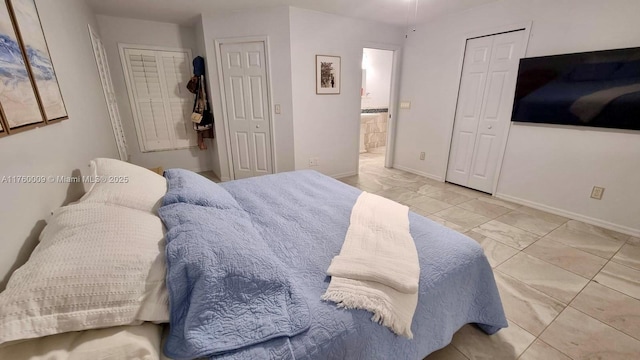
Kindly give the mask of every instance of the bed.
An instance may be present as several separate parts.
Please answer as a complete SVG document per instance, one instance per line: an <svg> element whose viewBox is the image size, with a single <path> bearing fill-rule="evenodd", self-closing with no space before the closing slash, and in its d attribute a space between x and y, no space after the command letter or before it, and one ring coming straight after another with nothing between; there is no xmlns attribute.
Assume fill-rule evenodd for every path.
<svg viewBox="0 0 640 360"><path fill-rule="evenodd" d="M371 321L371 314L365 311L337 309L334 304L320 299L330 280L326 273L330 260L338 254L348 227L350 211L361 191L313 171L298 171L229 182L217 185L193 173L183 172L179 181L181 190L168 205L203 199L214 207L217 202L208 195L228 197L235 201L257 234L263 238L278 262L284 266L308 307L308 327L293 336L275 336L257 343L214 353L213 359L254 359L258 358L287 359L420 359L448 344L457 330L466 323L474 323L490 335L507 325L491 268L479 245L467 237L413 213L409 213L410 227L420 258L419 302L413 321L412 330L415 337L411 340L395 335L388 329ZM137 211L155 213L163 200L155 197L165 188L149 186L149 181L134 178L127 186L110 188L107 195L96 196L92 201L122 204L134 202ZM188 305L176 310L174 305L188 301L193 294L190 287L187 296L182 295L179 302L175 301L184 284L175 283L174 261L171 240L167 244L169 300L172 306L170 319L174 321L176 311L188 312ZM194 340L185 335L194 329L184 329L168 335L164 351L176 358L189 358L188 354L171 345ZM59 332L89 330L106 326L97 321L91 326L80 325L72 328L61 326L47 332L30 331L30 338L55 334ZM155 314L146 318L121 319L123 326L147 321L164 322ZM147 297L162 297L157 289L149 291L147 284L138 285ZM164 255L161 250L158 256L148 261L147 270L153 268ZM1 293L0 307L20 300L4 300ZM216 219L233 224L234 216ZM102 160L104 168L108 168L113 160ZM127 163L120 173L132 171ZM21 285L10 281L13 290ZM152 189L156 195L146 196ZM148 305L139 303L140 310ZM244 327L243 331L250 333L251 329ZM226 339L211 337L219 342ZM173 194L170 183L168 194ZM200 230L209 231L204 225ZM163 301L152 302L156 306Z"/></svg>

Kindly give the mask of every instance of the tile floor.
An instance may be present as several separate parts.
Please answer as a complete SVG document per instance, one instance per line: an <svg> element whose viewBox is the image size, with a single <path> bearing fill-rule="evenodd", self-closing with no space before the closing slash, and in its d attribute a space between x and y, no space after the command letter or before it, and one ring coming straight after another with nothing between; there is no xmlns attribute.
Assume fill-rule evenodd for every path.
<svg viewBox="0 0 640 360"><path fill-rule="evenodd" d="M203 172L197 173L216 183L220 183L221 181L217 177L213 171L205 171Z"/></svg>
<svg viewBox="0 0 640 360"><path fill-rule="evenodd" d="M528 360L579 359L640 359L640 239L533 209L496 199L486 194L454 185L436 181L395 169L383 168L383 151L361 154L360 175L339 179L363 190L380 195L410 206L411 210L473 238L481 244L492 266L510 326L489 337L471 325L466 325L457 332L449 346L429 356L425 360L456 359L517 359Z"/></svg>

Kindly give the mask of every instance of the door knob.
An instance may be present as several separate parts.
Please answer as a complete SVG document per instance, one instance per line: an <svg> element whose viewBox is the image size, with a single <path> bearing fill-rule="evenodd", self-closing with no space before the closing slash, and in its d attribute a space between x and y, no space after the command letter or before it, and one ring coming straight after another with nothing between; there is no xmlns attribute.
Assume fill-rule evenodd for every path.
<svg viewBox="0 0 640 360"><path fill-rule="evenodd" d="M488 129L492 129L492 125L488 125Z"/></svg>
<svg viewBox="0 0 640 360"><path fill-rule="evenodd" d="M260 125L256 125L256 128L260 128Z"/></svg>

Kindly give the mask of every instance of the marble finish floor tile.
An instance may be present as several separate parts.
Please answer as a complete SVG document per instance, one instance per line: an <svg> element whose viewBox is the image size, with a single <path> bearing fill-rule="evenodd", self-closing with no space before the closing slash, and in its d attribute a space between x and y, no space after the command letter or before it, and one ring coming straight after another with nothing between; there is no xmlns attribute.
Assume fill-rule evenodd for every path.
<svg viewBox="0 0 640 360"><path fill-rule="evenodd" d="M498 205L493 204L479 199L474 199L463 203L457 206L462 208L490 218L495 218L499 216L503 215L511 211L511 209Z"/></svg>
<svg viewBox="0 0 640 360"><path fill-rule="evenodd" d="M426 216L431 220L447 227L455 231L462 233L464 233L470 229L465 228L461 226L446 220L434 215L433 215Z"/></svg>
<svg viewBox="0 0 640 360"><path fill-rule="evenodd" d="M444 348L437 351L431 354L422 360L467 360L469 359L465 356L452 345L450 344Z"/></svg>
<svg viewBox="0 0 640 360"><path fill-rule="evenodd" d="M538 240L539 237L536 235L512 226L500 222L495 220L490 221L481 225L473 230L481 234L503 243L504 244L515 248L521 250L525 248Z"/></svg>
<svg viewBox="0 0 640 360"><path fill-rule="evenodd" d="M491 219L486 217L464 209L455 206L436 213L434 215L457 224L463 227L472 228L482 224L491 220Z"/></svg>
<svg viewBox="0 0 640 360"><path fill-rule="evenodd" d="M588 359L627 360L640 358L640 341L633 338L571 307L567 307L549 327L541 334L540 339L573 359Z"/></svg>
<svg viewBox="0 0 640 360"><path fill-rule="evenodd" d="M475 198L453 191L437 189L434 188L434 191L428 192L424 194L431 198L448 203L452 205L457 205L461 203L469 201Z"/></svg>
<svg viewBox="0 0 640 360"><path fill-rule="evenodd" d="M430 183L426 182L425 183L420 185L420 186L413 187L412 191L413 190L422 195L425 195L431 192L439 190L439 188Z"/></svg>
<svg viewBox="0 0 640 360"><path fill-rule="evenodd" d="M337 179L338 180L344 183L354 186L357 184L357 181L359 177L358 175L352 175L354 176L350 176Z"/></svg>
<svg viewBox="0 0 640 360"><path fill-rule="evenodd" d="M568 303L582 290L589 280L563 269L523 253L519 253L496 268L498 270L564 303Z"/></svg>
<svg viewBox="0 0 640 360"><path fill-rule="evenodd" d="M519 359L520 360L573 360L567 356L544 342L538 339L529 347Z"/></svg>
<svg viewBox="0 0 640 360"><path fill-rule="evenodd" d="M391 176L391 178L402 181L407 180L416 181L424 179L424 177L420 175L415 174L400 170L394 169L387 169L390 170L396 170L397 172Z"/></svg>
<svg viewBox="0 0 640 360"><path fill-rule="evenodd" d="M521 229L535 234L539 236L544 236L555 229L560 225L548 221L538 217L517 211L512 211L495 219L501 222Z"/></svg>
<svg viewBox="0 0 640 360"><path fill-rule="evenodd" d="M473 198L491 197L491 195L487 193L482 192L461 186L455 184L449 183L443 183L444 185L440 187L444 190L457 192L459 193L467 196Z"/></svg>
<svg viewBox="0 0 640 360"><path fill-rule="evenodd" d="M640 299L640 271L614 262L609 262L593 280L608 287L621 292L637 299Z"/></svg>
<svg viewBox="0 0 640 360"><path fill-rule="evenodd" d="M570 247L558 242L542 238L524 250L524 252L530 255L589 279L593 278L602 268L607 262L607 260L589 253Z"/></svg>
<svg viewBox="0 0 640 360"><path fill-rule="evenodd" d="M464 234L475 240L481 245L488 260L492 268L494 268L513 256L518 253L518 250L487 237L477 232L473 231L469 231Z"/></svg>
<svg viewBox="0 0 640 360"><path fill-rule="evenodd" d="M535 336L527 332L516 324L510 322L508 328L505 328L493 335L489 336L473 325L465 325L454 335L452 343L456 348L470 360L481 359L517 359L535 339Z"/></svg>
<svg viewBox="0 0 640 360"><path fill-rule="evenodd" d="M437 190L437 188L431 185L427 182L423 180L412 180L412 181L401 184L400 186L412 191L418 192L422 195L424 195L429 192Z"/></svg>
<svg viewBox="0 0 640 360"><path fill-rule="evenodd" d="M514 210L518 209L522 207L522 205L517 204L506 201L489 196L485 196L487 197L479 197L478 200L491 204Z"/></svg>
<svg viewBox="0 0 640 360"><path fill-rule="evenodd" d="M591 232L582 231L575 227L570 226L568 222L545 236L548 239L556 241L564 244L604 258L609 259L621 248L625 241L616 239L611 237L604 237Z"/></svg>
<svg viewBox="0 0 640 360"><path fill-rule="evenodd" d="M631 297L594 282L591 282L571 303L572 307L621 331L639 340L640 340L640 300Z"/></svg>
<svg viewBox="0 0 640 360"><path fill-rule="evenodd" d="M451 344L425 358L431 360L503 359L508 360L631 359L640 358L640 239L520 205L510 203L468 188L423 177L400 170L384 168L384 152L360 154L360 175L339 179L345 183L363 190L381 195L409 206L412 211L472 238L481 245L492 268L510 326L490 337L471 325L465 325L455 335Z"/></svg>
<svg viewBox="0 0 640 360"><path fill-rule="evenodd" d="M430 198L426 196L420 195L420 196L412 199L408 201L408 205L409 204L414 207L420 208L427 212L432 214L445 209L452 207L453 205L445 202Z"/></svg>
<svg viewBox="0 0 640 360"><path fill-rule="evenodd" d="M570 220L568 218L553 214L543 211L528 207L524 206L516 210L518 211L544 220L553 223L557 224L558 226L563 224Z"/></svg>
<svg viewBox="0 0 640 360"><path fill-rule="evenodd" d="M614 262L628 266L640 271L640 244L636 244L635 240L630 240L620 249L612 259Z"/></svg>
<svg viewBox="0 0 640 360"><path fill-rule="evenodd" d="M198 174L214 182L215 183L220 183L221 181L215 174L213 171L206 171L198 173Z"/></svg>
<svg viewBox="0 0 640 360"><path fill-rule="evenodd" d="M495 271L494 274L498 287L507 318L530 333L537 336L559 315L566 306L565 304L499 271Z"/></svg>
<svg viewBox="0 0 640 360"><path fill-rule="evenodd" d="M424 217L429 217L430 215L430 213L420 208L409 206L409 210L415 213Z"/></svg>
<svg viewBox="0 0 640 360"><path fill-rule="evenodd" d="M575 220L569 220L567 223L567 227L572 230L590 233L594 235L613 240L627 241L631 236L624 234L611 230L605 229L600 227Z"/></svg>
<svg viewBox="0 0 640 360"><path fill-rule="evenodd" d="M416 198L422 196L415 192L402 188L393 188L388 190L384 190L376 193L378 195L397 202L405 205L409 205L409 201Z"/></svg>

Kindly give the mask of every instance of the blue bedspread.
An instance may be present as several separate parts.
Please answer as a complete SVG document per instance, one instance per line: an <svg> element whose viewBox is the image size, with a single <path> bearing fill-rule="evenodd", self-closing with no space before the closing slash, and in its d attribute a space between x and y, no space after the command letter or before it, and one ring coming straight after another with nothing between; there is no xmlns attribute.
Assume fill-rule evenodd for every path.
<svg viewBox="0 0 640 360"><path fill-rule="evenodd" d="M187 347L203 353L219 344L238 344L235 350L228 346L212 356L218 359L420 359L449 343L454 333L465 323L476 323L486 332L492 334L507 324L491 269L479 245L467 237L413 213L409 215L410 227L420 258L421 273L418 305L412 324L413 340L396 336L388 329L371 321L371 314L365 311L337 309L335 304L319 300L330 280L325 273L333 257L339 253L348 227L351 210L361 191L313 171L299 171L230 182L219 185L208 183L184 171L168 170L169 190L160 214L167 227L167 282L170 293L171 332L165 347L165 353L176 358L188 358L190 353L177 354L173 349ZM258 343L250 341L243 347L243 337L259 341L264 327L254 332L254 324L265 325L259 320L247 321L248 317L232 318L215 316L217 309L242 305L238 299L224 298L209 309L193 313L192 306L208 296L206 291L219 292L218 287L254 285L254 280L235 284L206 282L206 278L192 276L189 269L195 264L199 271L216 273L221 265L230 274L238 270L248 277L263 278L262 274L249 272L254 256L269 263L273 271L267 280L279 283L279 290L263 293L258 285L252 295L264 299L276 297L263 305L271 308L273 302L301 312L287 318L281 308L276 310L280 320L274 327L284 326L284 330L305 325L304 308L308 306L308 328L297 334L288 334ZM252 314L263 320L267 311L247 297L247 306L224 311ZM219 247L233 249L239 253L231 270L223 258L212 256ZM187 222L196 207L201 207L206 215ZM280 301L281 289L290 289L290 301ZM250 237L228 230L249 228ZM218 329L232 329L230 337L223 332ZM248 294L252 290L238 289L239 294ZM260 249L250 241L258 238ZM273 327L271 334L285 331Z"/></svg>

